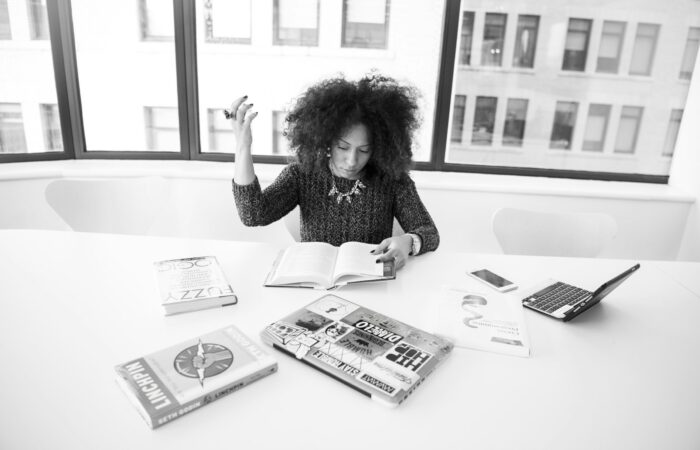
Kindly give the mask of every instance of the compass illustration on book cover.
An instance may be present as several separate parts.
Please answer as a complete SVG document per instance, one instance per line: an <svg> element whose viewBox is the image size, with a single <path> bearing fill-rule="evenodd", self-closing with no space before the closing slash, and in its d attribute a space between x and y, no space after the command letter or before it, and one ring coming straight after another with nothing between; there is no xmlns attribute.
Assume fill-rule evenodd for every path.
<svg viewBox="0 0 700 450"><path fill-rule="evenodd" d="M209 343L203 343L200 339L198 344L184 349L174 358L174 367L178 373L186 377L199 379L200 384L203 388L204 379L215 376L225 371L232 365L234 358L233 353L227 348L219 344Z"/></svg>

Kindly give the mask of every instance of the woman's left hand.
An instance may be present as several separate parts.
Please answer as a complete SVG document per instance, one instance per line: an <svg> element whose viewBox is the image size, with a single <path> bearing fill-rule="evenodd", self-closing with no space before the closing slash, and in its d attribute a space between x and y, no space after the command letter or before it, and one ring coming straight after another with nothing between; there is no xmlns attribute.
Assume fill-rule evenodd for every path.
<svg viewBox="0 0 700 450"><path fill-rule="evenodd" d="M412 248L412 238L407 234L392 237L383 240L372 252L372 254L379 255L376 261L388 261L395 258L396 270L404 266L408 258L408 256Z"/></svg>

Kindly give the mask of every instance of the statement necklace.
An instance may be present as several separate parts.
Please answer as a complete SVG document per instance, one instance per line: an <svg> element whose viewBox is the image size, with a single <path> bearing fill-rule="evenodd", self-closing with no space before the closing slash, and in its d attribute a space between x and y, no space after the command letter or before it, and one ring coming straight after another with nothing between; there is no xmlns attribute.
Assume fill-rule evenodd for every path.
<svg viewBox="0 0 700 450"><path fill-rule="evenodd" d="M361 195L362 191L366 186L362 183L360 179L356 180L353 186L349 191L344 193L339 191L333 177L331 190L329 191L328 196L336 196L336 201L339 205L344 199L349 203L353 202L352 201L352 197L355 195Z"/></svg>

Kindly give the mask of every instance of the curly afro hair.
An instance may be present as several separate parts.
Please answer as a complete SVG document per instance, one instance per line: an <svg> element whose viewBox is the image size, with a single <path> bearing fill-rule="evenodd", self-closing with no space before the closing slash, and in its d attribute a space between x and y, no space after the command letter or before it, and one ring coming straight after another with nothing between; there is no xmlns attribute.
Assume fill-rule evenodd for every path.
<svg viewBox="0 0 700 450"><path fill-rule="evenodd" d="M342 76L321 81L307 89L296 101L286 117L287 127L284 134L288 139L291 149L304 169L319 169L327 163L326 153L349 128L358 123L364 124L369 130L372 153L366 168L367 176L389 176L396 179L408 171L412 163L412 142L414 133L420 125L417 100L419 95L417 90L410 86L401 85L393 78L372 73L355 82L347 80Z"/></svg>

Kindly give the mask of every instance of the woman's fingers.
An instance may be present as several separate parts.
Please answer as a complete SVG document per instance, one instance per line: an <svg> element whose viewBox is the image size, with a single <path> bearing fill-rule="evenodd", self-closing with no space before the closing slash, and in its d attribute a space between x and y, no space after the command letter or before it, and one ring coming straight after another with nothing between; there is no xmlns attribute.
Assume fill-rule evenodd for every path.
<svg viewBox="0 0 700 450"><path fill-rule="evenodd" d="M227 119L234 119L234 120L238 118L238 110L248 97L247 95L240 97L232 102L230 109L223 111Z"/></svg>

